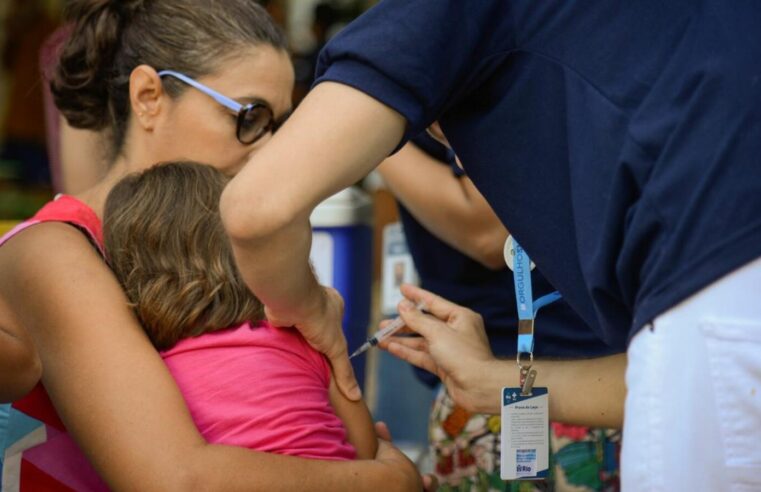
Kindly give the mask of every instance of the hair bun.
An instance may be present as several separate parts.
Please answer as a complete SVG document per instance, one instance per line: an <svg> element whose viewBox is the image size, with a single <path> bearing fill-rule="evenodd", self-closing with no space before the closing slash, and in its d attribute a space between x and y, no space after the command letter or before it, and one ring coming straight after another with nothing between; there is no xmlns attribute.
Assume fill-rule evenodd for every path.
<svg viewBox="0 0 761 492"><path fill-rule="evenodd" d="M107 126L109 121L108 97L114 57L120 44L123 29L132 17L144 4L146 0L71 0L65 16L75 24L70 38L63 48L58 65L51 80L51 89L56 105L73 127L100 130Z"/></svg>

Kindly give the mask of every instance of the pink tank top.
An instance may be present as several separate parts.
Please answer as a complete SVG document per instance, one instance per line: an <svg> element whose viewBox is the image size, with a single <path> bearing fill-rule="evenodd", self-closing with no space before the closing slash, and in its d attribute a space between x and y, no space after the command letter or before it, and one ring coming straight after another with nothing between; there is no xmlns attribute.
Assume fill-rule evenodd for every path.
<svg viewBox="0 0 761 492"><path fill-rule="evenodd" d="M345 427L332 408L328 396L331 373L325 358L311 347L294 328L274 328L265 322L253 327L249 324L180 341L175 347L162 353L165 362L181 390L196 425L207 441L234 445L274 453L329 460L349 460L355 458L355 451L347 441Z"/></svg>

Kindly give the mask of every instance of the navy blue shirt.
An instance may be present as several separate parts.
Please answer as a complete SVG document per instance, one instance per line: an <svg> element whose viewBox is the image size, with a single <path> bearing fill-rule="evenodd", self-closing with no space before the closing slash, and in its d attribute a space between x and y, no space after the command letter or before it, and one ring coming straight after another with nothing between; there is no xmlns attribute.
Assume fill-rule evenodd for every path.
<svg viewBox="0 0 761 492"><path fill-rule="evenodd" d="M496 271L489 269L443 242L420 224L403 205L399 203L399 210L408 245L421 281L421 286L452 301L469 308L482 315L492 350L496 356L515 356L517 339L517 311L512 272L506 267ZM542 357L573 358L598 356L625 351L625 346L614 348L603 343L565 302L561 300L541 309L535 323L535 355ZM415 145L436 159L443 165L450 166L456 176L461 176L461 171L454 162L454 154L424 133L411 140ZM533 296L537 298L555 290L535 268L532 273ZM417 374L426 382L437 379L426 371L418 370Z"/></svg>
<svg viewBox="0 0 761 492"><path fill-rule="evenodd" d="M611 345L618 345L661 313L713 281L761 255L761 4L756 1L684 0L599 1L533 0L384 0L344 29L319 55L318 81L333 80L358 88L399 112L409 121L405 140L438 119L468 174L507 227L576 312Z"/></svg>

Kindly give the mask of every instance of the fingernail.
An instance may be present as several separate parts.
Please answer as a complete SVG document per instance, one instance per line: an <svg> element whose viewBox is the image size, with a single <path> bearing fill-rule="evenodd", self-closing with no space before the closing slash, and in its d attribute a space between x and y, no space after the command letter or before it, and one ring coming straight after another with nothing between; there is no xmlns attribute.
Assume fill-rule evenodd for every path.
<svg viewBox="0 0 761 492"><path fill-rule="evenodd" d="M355 386L351 392L352 398L356 400L357 400L361 399L362 395L361 388L360 390L359 386Z"/></svg>

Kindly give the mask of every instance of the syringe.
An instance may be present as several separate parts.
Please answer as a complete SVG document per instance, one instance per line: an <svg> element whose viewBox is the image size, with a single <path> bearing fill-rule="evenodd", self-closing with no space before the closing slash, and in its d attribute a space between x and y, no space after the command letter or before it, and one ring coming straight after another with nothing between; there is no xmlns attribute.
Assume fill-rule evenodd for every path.
<svg viewBox="0 0 761 492"><path fill-rule="evenodd" d="M362 354L385 339L391 336L405 326L405 323L401 317L397 317L382 329L377 332L371 337L349 357L350 359ZM424 311L425 305L421 300L415 307L420 311Z"/></svg>

